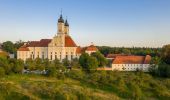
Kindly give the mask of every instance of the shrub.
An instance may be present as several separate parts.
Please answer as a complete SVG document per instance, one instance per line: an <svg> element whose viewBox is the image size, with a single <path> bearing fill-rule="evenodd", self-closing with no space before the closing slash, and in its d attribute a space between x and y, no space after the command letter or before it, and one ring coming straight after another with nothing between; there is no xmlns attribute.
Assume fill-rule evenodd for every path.
<svg viewBox="0 0 170 100"><path fill-rule="evenodd" d="M55 77L57 73L56 68L54 67L48 67L48 70L46 75L50 77Z"/></svg>
<svg viewBox="0 0 170 100"><path fill-rule="evenodd" d="M0 78L4 77L5 75L5 71L3 67L0 67Z"/></svg>
<svg viewBox="0 0 170 100"><path fill-rule="evenodd" d="M165 64L160 64L158 68L158 75L162 77L170 77L170 65L163 63Z"/></svg>
<svg viewBox="0 0 170 100"><path fill-rule="evenodd" d="M14 64L13 68L13 72L18 73L22 73L22 72L24 68L24 62L23 61L19 59L20 60L17 60Z"/></svg>
<svg viewBox="0 0 170 100"><path fill-rule="evenodd" d="M96 58L94 57L89 56L87 53L83 53L80 57L79 62L83 69L88 72L94 72L94 69L95 71L98 66L98 62Z"/></svg>
<svg viewBox="0 0 170 100"><path fill-rule="evenodd" d="M82 70L70 70L67 74L66 72L66 76L70 77L71 78L80 80L83 79L84 75L85 75Z"/></svg>
<svg viewBox="0 0 170 100"><path fill-rule="evenodd" d="M93 53L90 55L96 58L98 62L98 66L101 67L103 67L108 63L105 57L99 52L94 52L96 53Z"/></svg>

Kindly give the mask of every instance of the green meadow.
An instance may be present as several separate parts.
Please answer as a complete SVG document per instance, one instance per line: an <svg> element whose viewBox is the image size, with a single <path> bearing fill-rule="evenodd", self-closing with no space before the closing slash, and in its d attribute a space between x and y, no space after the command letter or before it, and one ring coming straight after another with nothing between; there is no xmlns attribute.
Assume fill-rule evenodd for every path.
<svg viewBox="0 0 170 100"><path fill-rule="evenodd" d="M169 100L170 98L170 79L166 78L160 78L152 77L151 75L141 72L114 72L116 71L110 72L101 71L90 73L88 74L83 72L80 70L73 70L60 77L61 78L55 77L47 77L42 75L24 74L25 75L19 74L7 75L4 77L0 79L0 100L55 100L120 100L125 99L130 100L128 99L137 100Z"/></svg>

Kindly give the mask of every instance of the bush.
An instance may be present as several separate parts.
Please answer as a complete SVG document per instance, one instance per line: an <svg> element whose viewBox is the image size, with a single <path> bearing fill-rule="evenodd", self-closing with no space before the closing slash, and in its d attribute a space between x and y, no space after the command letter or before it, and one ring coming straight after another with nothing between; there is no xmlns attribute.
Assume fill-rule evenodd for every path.
<svg viewBox="0 0 170 100"><path fill-rule="evenodd" d="M55 77L57 73L56 68L54 67L48 67L48 70L46 75L50 77Z"/></svg>
<svg viewBox="0 0 170 100"><path fill-rule="evenodd" d="M66 72L66 76L67 76L73 79L82 80L85 74L84 74L82 70L70 70L67 74Z"/></svg>
<svg viewBox="0 0 170 100"><path fill-rule="evenodd" d="M165 64L160 64L158 68L158 75L162 77L170 77L170 65L163 63Z"/></svg>
<svg viewBox="0 0 170 100"><path fill-rule="evenodd" d="M161 57L164 62L168 64L170 64L170 44L168 45L163 46L161 54Z"/></svg>
<svg viewBox="0 0 170 100"><path fill-rule="evenodd" d="M93 53L90 55L96 58L98 62L98 66L101 67L103 67L108 63L106 58L99 52L94 52L96 53Z"/></svg>
<svg viewBox="0 0 170 100"><path fill-rule="evenodd" d="M94 72L98 66L98 62L96 58L94 57L89 56L87 53L83 53L80 57L79 62L83 69L88 72Z"/></svg>
<svg viewBox="0 0 170 100"><path fill-rule="evenodd" d="M0 67L0 78L4 77L5 75L5 71L3 67Z"/></svg>
<svg viewBox="0 0 170 100"><path fill-rule="evenodd" d="M132 94L131 95L132 98L136 100L139 100L142 96L142 92L139 86L136 84L132 82L128 85L130 85L130 89Z"/></svg>
<svg viewBox="0 0 170 100"><path fill-rule="evenodd" d="M24 68L24 62L23 61L19 59L20 60L14 59L13 62L10 62L11 65L13 65L12 70L14 73L22 73L22 72Z"/></svg>

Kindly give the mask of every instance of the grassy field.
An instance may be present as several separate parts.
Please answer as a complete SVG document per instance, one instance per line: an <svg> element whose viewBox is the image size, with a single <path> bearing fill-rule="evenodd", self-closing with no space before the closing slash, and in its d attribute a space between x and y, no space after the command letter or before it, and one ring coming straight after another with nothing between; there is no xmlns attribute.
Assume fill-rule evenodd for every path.
<svg viewBox="0 0 170 100"><path fill-rule="evenodd" d="M110 74L112 75L116 75L112 77L108 77L107 74L99 73L96 74L92 74L91 78L82 79L76 78L66 77L63 79L51 78L39 75L15 75L17 74L12 75L4 76L6 77L0 79L0 100L118 100L127 99L154 100L169 100L170 98L170 79L166 79L154 78L151 76L147 74L137 75L133 73L119 73L119 77L116 73ZM102 77L98 78L97 77L99 76L102 75ZM103 79L105 78L102 79L103 76L107 78ZM128 83L131 82L133 83Z"/></svg>
<svg viewBox="0 0 170 100"><path fill-rule="evenodd" d="M0 100L15 100L21 100L19 99L26 100L50 100L54 99L59 100L63 99L70 100L70 99L75 100L82 99L80 100L95 99L103 99L108 100L111 98L116 100L120 99L117 96L112 93L107 92L97 89L92 89L88 87L83 85L78 81L68 78L63 79L65 80L58 80L55 78L51 78L35 75L9 75L11 76L7 76L1 80L0 85Z"/></svg>

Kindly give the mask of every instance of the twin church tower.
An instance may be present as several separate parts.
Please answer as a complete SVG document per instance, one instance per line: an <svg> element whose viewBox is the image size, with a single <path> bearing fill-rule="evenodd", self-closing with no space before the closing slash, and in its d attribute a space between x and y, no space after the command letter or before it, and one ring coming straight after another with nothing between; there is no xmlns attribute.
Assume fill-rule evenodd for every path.
<svg viewBox="0 0 170 100"><path fill-rule="evenodd" d="M76 45L76 44L69 34L69 24L66 18L65 22L62 15L63 14L61 14L58 20L57 27L58 28L57 33L52 39L42 39L39 41L31 41L27 42L17 50L17 59L21 59L25 61L30 58L33 59L39 58L42 59L48 59L52 61L52 60L59 59L61 62L64 58L65 59L71 60L75 58L79 58L82 53L83 52L87 52L85 53L91 54L92 52L96 52L98 49L94 46L92 45L88 47L80 47Z"/></svg>
<svg viewBox="0 0 170 100"><path fill-rule="evenodd" d="M59 20L58 18L58 34L64 34L62 33L69 35L69 24L66 18L65 22L61 13Z"/></svg>

